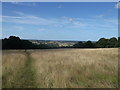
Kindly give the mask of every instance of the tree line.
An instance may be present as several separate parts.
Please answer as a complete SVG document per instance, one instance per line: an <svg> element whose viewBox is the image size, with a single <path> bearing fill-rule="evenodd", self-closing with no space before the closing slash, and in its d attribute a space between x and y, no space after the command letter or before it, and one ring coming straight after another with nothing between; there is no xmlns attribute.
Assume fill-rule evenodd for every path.
<svg viewBox="0 0 120 90"><path fill-rule="evenodd" d="M120 47L120 36L118 39L114 37L113 37L109 39L104 38L100 38L97 42L93 42L89 41L85 42L80 42L76 43L73 47L78 48L115 48Z"/></svg>
<svg viewBox="0 0 120 90"><path fill-rule="evenodd" d="M89 41L83 42L79 42L75 44L72 46L63 47L59 47L59 45L57 44L34 44L28 40L22 40L18 37L14 36L10 36L9 38L2 39L2 49L45 49L60 48L113 48L120 47L120 36L118 39L114 37L109 39L104 38L100 38L99 40L95 42Z"/></svg>

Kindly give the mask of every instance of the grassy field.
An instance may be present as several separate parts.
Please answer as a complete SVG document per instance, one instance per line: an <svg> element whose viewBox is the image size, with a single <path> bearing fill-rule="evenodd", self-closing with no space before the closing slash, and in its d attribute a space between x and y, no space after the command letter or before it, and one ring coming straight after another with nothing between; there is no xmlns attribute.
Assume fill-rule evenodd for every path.
<svg viewBox="0 0 120 90"><path fill-rule="evenodd" d="M112 88L117 87L118 83L118 49L53 49L49 50L45 49L47 50L29 50L26 52L23 50L19 50L21 51L15 50L3 51L3 56L2 63L3 67L2 68L2 79L3 79L2 83L3 88L53 88Z"/></svg>

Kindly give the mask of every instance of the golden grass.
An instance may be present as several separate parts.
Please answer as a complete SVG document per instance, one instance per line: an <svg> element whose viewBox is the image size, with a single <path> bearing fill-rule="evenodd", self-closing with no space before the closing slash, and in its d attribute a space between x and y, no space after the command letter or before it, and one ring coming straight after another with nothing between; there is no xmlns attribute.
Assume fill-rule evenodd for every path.
<svg viewBox="0 0 120 90"><path fill-rule="evenodd" d="M57 49L59 50L50 50L32 51L31 54L35 61L34 64L36 68L37 72L36 73L36 78L38 86L38 87L65 88L83 88L87 87L98 88L108 88L117 87L117 80L118 56L118 50L116 49L67 49L61 50Z"/></svg>
<svg viewBox="0 0 120 90"><path fill-rule="evenodd" d="M26 80L26 83L30 82L29 78L25 79L25 77L22 77L23 71L23 69L27 68L26 70L31 72L32 73L34 73L35 81L35 87L40 88L112 88L117 87L118 68L118 49L52 49L48 50L29 50L26 52L30 52L29 56L25 56L25 52L21 51L3 51L3 66L2 68L3 72L2 77L3 75L3 87L22 87L24 82L19 79ZM31 59L31 64L26 67L26 63L27 58ZM29 68L34 68L34 72L32 72ZM28 84L24 85L24 87L29 87L26 85ZM31 79L32 78L34 77L30 75ZM29 63L28 59L27 63Z"/></svg>
<svg viewBox="0 0 120 90"><path fill-rule="evenodd" d="M26 58L23 52L19 51L15 52L17 51L3 51L2 60L2 80L3 78L2 83L2 87L4 88L8 88L19 87L20 85L19 78L20 80L20 75L21 71L20 73L21 68L23 68L25 63Z"/></svg>

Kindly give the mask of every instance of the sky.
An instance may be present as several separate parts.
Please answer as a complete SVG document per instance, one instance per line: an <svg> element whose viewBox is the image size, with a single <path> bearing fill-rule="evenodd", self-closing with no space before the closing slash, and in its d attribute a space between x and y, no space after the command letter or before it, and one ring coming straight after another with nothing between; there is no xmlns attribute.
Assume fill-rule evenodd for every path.
<svg viewBox="0 0 120 90"><path fill-rule="evenodd" d="M12 35L17 36L18 36L22 39L27 39L46 40L71 40L86 41L88 40L95 41L103 37L106 38L117 37L118 35L118 12L119 4L115 2L3 2L2 5L2 38L7 38Z"/></svg>

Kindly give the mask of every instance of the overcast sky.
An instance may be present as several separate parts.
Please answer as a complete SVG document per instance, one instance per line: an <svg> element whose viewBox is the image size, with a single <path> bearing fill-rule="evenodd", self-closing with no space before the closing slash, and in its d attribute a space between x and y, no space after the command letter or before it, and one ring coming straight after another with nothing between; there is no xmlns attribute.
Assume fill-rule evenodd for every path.
<svg viewBox="0 0 120 90"><path fill-rule="evenodd" d="M45 2L47 3L40 2L34 3L36 2L26 2L28 3L19 2L5 3L5 1L2 5L2 9L3 11L2 15L3 23L3 28L2 26L3 31L2 38L8 37L12 35L18 36L23 39L29 39L48 40L78 40L82 41L91 40L98 40L98 39L103 37L107 38L116 37L118 36L118 11L118 7L117 3L113 2L100 2L75 2L77 3L69 2L60 2L62 3L56 2L58 3L50 2Z"/></svg>

